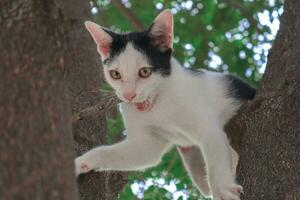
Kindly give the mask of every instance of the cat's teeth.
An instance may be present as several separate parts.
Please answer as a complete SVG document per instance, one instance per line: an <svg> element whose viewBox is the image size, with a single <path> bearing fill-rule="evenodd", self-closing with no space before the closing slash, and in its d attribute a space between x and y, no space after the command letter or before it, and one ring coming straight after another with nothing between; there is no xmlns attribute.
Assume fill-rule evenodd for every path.
<svg viewBox="0 0 300 200"><path fill-rule="evenodd" d="M150 111L152 109L153 105L154 104L157 97L156 95L155 98L150 98L148 95L147 99L141 102L135 103L136 108L140 111Z"/></svg>
<svg viewBox="0 0 300 200"><path fill-rule="evenodd" d="M142 102L136 103L135 104L138 110L142 111L146 111L150 106L151 104L148 97L147 99L146 99L146 100Z"/></svg>

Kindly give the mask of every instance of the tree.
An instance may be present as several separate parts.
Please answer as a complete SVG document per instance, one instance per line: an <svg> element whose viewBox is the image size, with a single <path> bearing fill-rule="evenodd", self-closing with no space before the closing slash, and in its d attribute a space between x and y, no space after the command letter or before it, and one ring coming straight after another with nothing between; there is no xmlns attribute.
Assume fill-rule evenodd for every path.
<svg viewBox="0 0 300 200"><path fill-rule="evenodd" d="M83 22L89 15L89 5L87 1L77 1L75 5L72 1L8 1L0 2L0 22L2 29L0 36L0 77L1 81L0 88L0 126L1 134L0 147L1 151L0 158L1 167L0 180L0 199L8 200L13 199L77 199L76 184L74 169L73 139L71 125L71 118L72 114L96 101L100 101L101 94L92 95L91 91L101 86L101 75L99 67L99 58L93 47L93 43L84 29ZM79 178L79 188L82 199L115 199L116 193L122 185L122 180L119 174L103 173ZM88 119L73 124L73 131L76 142L75 146L78 152L82 152L99 143L104 143L106 130L105 119L92 120Z"/></svg>
<svg viewBox="0 0 300 200"><path fill-rule="evenodd" d="M69 1L62 1L62 5L66 29L66 40L68 41L66 51L68 52L66 62L70 68L68 73L69 91L73 116L83 109L92 105L96 102L102 102L106 99L102 99L100 91L102 83L102 73L99 54L95 51L95 46L84 26L84 21L89 18L89 5L87 1L81 1L74 4ZM121 174L117 173L97 173L93 172L78 178L80 196L82 200L99 199L107 200L116 199L119 190L124 184ZM73 119L73 133L75 141L75 147L78 153L81 154L89 150L97 145L106 143L106 118L82 118L79 120L78 116Z"/></svg>
<svg viewBox="0 0 300 200"><path fill-rule="evenodd" d="M66 90L64 78L65 71L68 66L64 64L66 43L64 36L63 21L58 5L48 1L13 1L7 0L0 3L0 22L2 29L0 33L0 94L0 128L1 132L0 149L0 163L1 167L0 178L0 199L10 200L15 199L77 199L73 162L74 157L70 122L71 112L66 94Z"/></svg>
<svg viewBox="0 0 300 200"><path fill-rule="evenodd" d="M300 166L300 105L300 70L299 66L300 60L300 24L298 20L300 17L300 2L296 0L285 1L284 8L284 13L281 19L281 25L275 41L270 53L267 69L255 100L242 110L232 123L237 124L235 132L241 135L241 149L240 153L241 157L238 168L238 180L243 185L246 192L243 198L248 200L261 199L267 200L280 199L292 200L300 199L300 190L299 186L300 180L299 172Z"/></svg>

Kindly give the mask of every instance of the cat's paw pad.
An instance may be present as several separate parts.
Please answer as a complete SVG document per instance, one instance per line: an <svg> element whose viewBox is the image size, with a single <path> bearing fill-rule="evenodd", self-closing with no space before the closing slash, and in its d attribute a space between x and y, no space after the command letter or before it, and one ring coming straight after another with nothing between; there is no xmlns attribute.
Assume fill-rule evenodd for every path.
<svg viewBox="0 0 300 200"><path fill-rule="evenodd" d="M75 161L75 170L76 176L80 175L80 174L89 172L91 169L92 168L88 165L90 164L88 164L81 159L81 157L78 157Z"/></svg>
<svg viewBox="0 0 300 200"><path fill-rule="evenodd" d="M90 171L90 169L87 164L83 163L80 165L81 172L83 173L87 173L86 172Z"/></svg>
<svg viewBox="0 0 300 200"><path fill-rule="evenodd" d="M221 190L215 194L213 200L240 200L240 194L244 193L243 192L243 190L242 186L238 185L234 184L236 185L232 185L232 186L225 189Z"/></svg>

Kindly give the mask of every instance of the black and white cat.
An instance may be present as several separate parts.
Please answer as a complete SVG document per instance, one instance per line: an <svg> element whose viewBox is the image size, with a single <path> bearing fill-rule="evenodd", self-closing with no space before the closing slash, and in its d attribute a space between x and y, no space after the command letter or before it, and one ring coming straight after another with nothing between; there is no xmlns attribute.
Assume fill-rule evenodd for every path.
<svg viewBox="0 0 300 200"><path fill-rule="evenodd" d="M183 68L177 61L171 58L173 42L173 16L169 9L159 14L147 31L143 32L134 32L123 34L117 34L92 22L86 22L86 27L96 43L98 51L101 56L106 80L114 89L117 95L123 102L121 106L123 118L127 132L127 138L123 141L114 145L98 147L82 155L75 160L77 174L85 173L91 170L141 170L158 164L163 156L172 146L177 145L184 164L194 183L205 196L213 196L213 200L239 200L242 187L235 182L235 172L238 156L230 146L226 135L223 130L223 126L236 112L243 102L253 98L256 90L233 76L213 72L203 71L196 73Z"/></svg>

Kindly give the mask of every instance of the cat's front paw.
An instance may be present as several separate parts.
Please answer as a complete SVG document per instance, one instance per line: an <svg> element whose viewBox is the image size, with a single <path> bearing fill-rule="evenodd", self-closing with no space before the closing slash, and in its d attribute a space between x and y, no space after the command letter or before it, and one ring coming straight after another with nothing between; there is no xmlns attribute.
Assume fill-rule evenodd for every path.
<svg viewBox="0 0 300 200"><path fill-rule="evenodd" d="M79 157L75 159L75 170L76 176L77 176L83 173L86 173L92 170L92 169L88 162L83 159L82 157Z"/></svg>
<svg viewBox="0 0 300 200"><path fill-rule="evenodd" d="M235 184L232 185L224 188L219 190L220 191L215 192L213 196L213 200L240 200L240 194L244 193L243 192L243 187L239 185Z"/></svg>

